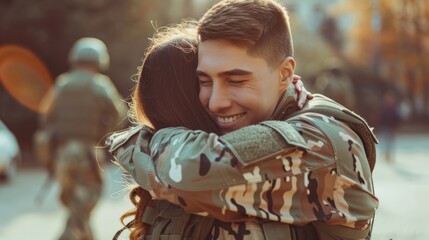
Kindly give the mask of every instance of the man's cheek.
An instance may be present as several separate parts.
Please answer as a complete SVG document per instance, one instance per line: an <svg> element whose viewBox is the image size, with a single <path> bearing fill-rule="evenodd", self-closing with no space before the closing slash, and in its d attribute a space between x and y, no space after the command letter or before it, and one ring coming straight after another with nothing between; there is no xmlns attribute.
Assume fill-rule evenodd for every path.
<svg viewBox="0 0 429 240"><path fill-rule="evenodd" d="M199 99L202 105L206 107L208 106L208 104L210 97L210 92L209 90L205 88L201 88L200 91L199 95Z"/></svg>

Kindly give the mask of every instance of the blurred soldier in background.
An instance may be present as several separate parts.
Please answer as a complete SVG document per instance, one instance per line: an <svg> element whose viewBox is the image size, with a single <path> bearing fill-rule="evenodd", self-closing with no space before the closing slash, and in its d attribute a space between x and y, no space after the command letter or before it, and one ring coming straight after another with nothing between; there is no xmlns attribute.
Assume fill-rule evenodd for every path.
<svg viewBox="0 0 429 240"><path fill-rule="evenodd" d="M348 75L345 70L342 63L337 59L328 59L325 64L325 68L319 73L315 81L314 86L314 91L322 94L329 97L351 110L356 110L356 101L354 89L352 80Z"/></svg>
<svg viewBox="0 0 429 240"><path fill-rule="evenodd" d="M392 153L394 149L394 143L396 132L401 120L399 109L399 102L397 94L393 90L389 89L383 94L382 103L380 111L380 134L383 140L381 145L385 160L390 163L394 161L392 157Z"/></svg>
<svg viewBox="0 0 429 240"><path fill-rule="evenodd" d="M60 238L62 240L76 239L83 240L93 239L89 221L91 211L95 206L101 194L102 188L102 178L99 171L97 161L103 160L103 155L98 150L96 155L94 146L109 132L122 127L119 123L126 117L127 107L108 76L104 75L98 72L108 68L109 62L109 57L107 49L104 43L98 39L92 38L82 38L75 43L69 55L69 61L72 66L72 70L59 76L53 89L45 98L42 103L45 114L41 119L42 129L35 135L36 151L40 160L44 161L50 173L54 173L60 184L61 190L60 200L69 211L69 217L64 232Z"/></svg>

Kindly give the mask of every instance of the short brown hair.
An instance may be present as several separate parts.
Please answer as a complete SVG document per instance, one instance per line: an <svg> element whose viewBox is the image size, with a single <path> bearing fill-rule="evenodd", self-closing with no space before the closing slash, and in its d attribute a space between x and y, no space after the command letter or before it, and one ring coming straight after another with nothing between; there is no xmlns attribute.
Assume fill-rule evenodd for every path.
<svg viewBox="0 0 429 240"><path fill-rule="evenodd" d="M285 8L273 0L223 0L209 9L201 19L199 23L198 30L200 41L213 40L225 40L238 46L242 46L248 49L249 54L260 56L264 58L269 64L277 64L286 58L293 55L293 45L288 16Z"/></svg>

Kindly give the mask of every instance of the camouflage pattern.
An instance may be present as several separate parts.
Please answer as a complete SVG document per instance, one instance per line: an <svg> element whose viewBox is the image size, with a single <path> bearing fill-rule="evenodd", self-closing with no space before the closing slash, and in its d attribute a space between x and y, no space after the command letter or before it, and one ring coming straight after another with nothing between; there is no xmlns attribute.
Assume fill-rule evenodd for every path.
<svg viewBox="0 0 429 240"><path fill-rule="evenodd" d="M60 239L63 240L73 240L78 239L91 240L93 237L90 226L90 214L100 197L102 188L102 181L100 173L98 170L94 152L92 148L82 141L74 140L70 140L59 148L57 152L55 170L56 177L60 184L61 188L60 198L61 202L69 211L69 217L64 231Z"/></svg>
<svg viewBox="0 0 429 240"><path fill-rule="evenodd" d="M307 113L284 121L269 121L243 128L220 137L200 131L191 131L184 128L168 128L157 131L152 138L152 132L144 127L138 127L132 130L112 137L111 150L120 165L132 175L138 184L150 192L154 198L167 200L183 207L186 211L202 215L209 215L225 222L257 222L259 218L301 226L313 222L321 222L331 225L343 226L354 229L368 229L378 204L378 200L373 193L371 173L361 138L347 126L334 118L314 113ZM296 102L291 98L285 100L282 104L284 111L291 110ZM221 237L214 239L226 239Z"/></svg>
<svg viewBox="0 0 429 240"><path fill-rule="evenodd" d="M80 239L89 240L93 239L89 222L90 214L100 197L102 188L102 179L98 168L97 161L103 161L103 155L95 154L95 147L104 135L118 127L120 119L126 116L127 109L115 87L108 77L102 74L79 70L60 75L52 92L43 100L47 111L46 116L43 116L43 130L51 134L49 147L52 151L52 159L48 159L47 168L52 170L61 187L60 200L69 211L69 215L65 229L60 239L64 240L73 239Z"/></svg>

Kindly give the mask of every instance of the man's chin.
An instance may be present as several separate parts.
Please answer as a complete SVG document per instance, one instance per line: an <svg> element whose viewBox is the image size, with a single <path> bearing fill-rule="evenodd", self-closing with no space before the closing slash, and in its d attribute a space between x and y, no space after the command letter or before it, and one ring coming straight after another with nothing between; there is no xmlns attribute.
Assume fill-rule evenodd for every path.
<svg viewBox="0 0 429 240"><path fill-rule="evenodd" d="M221 134L223 135L231 132L234 130L227 130L221 129Z"/></svg>

